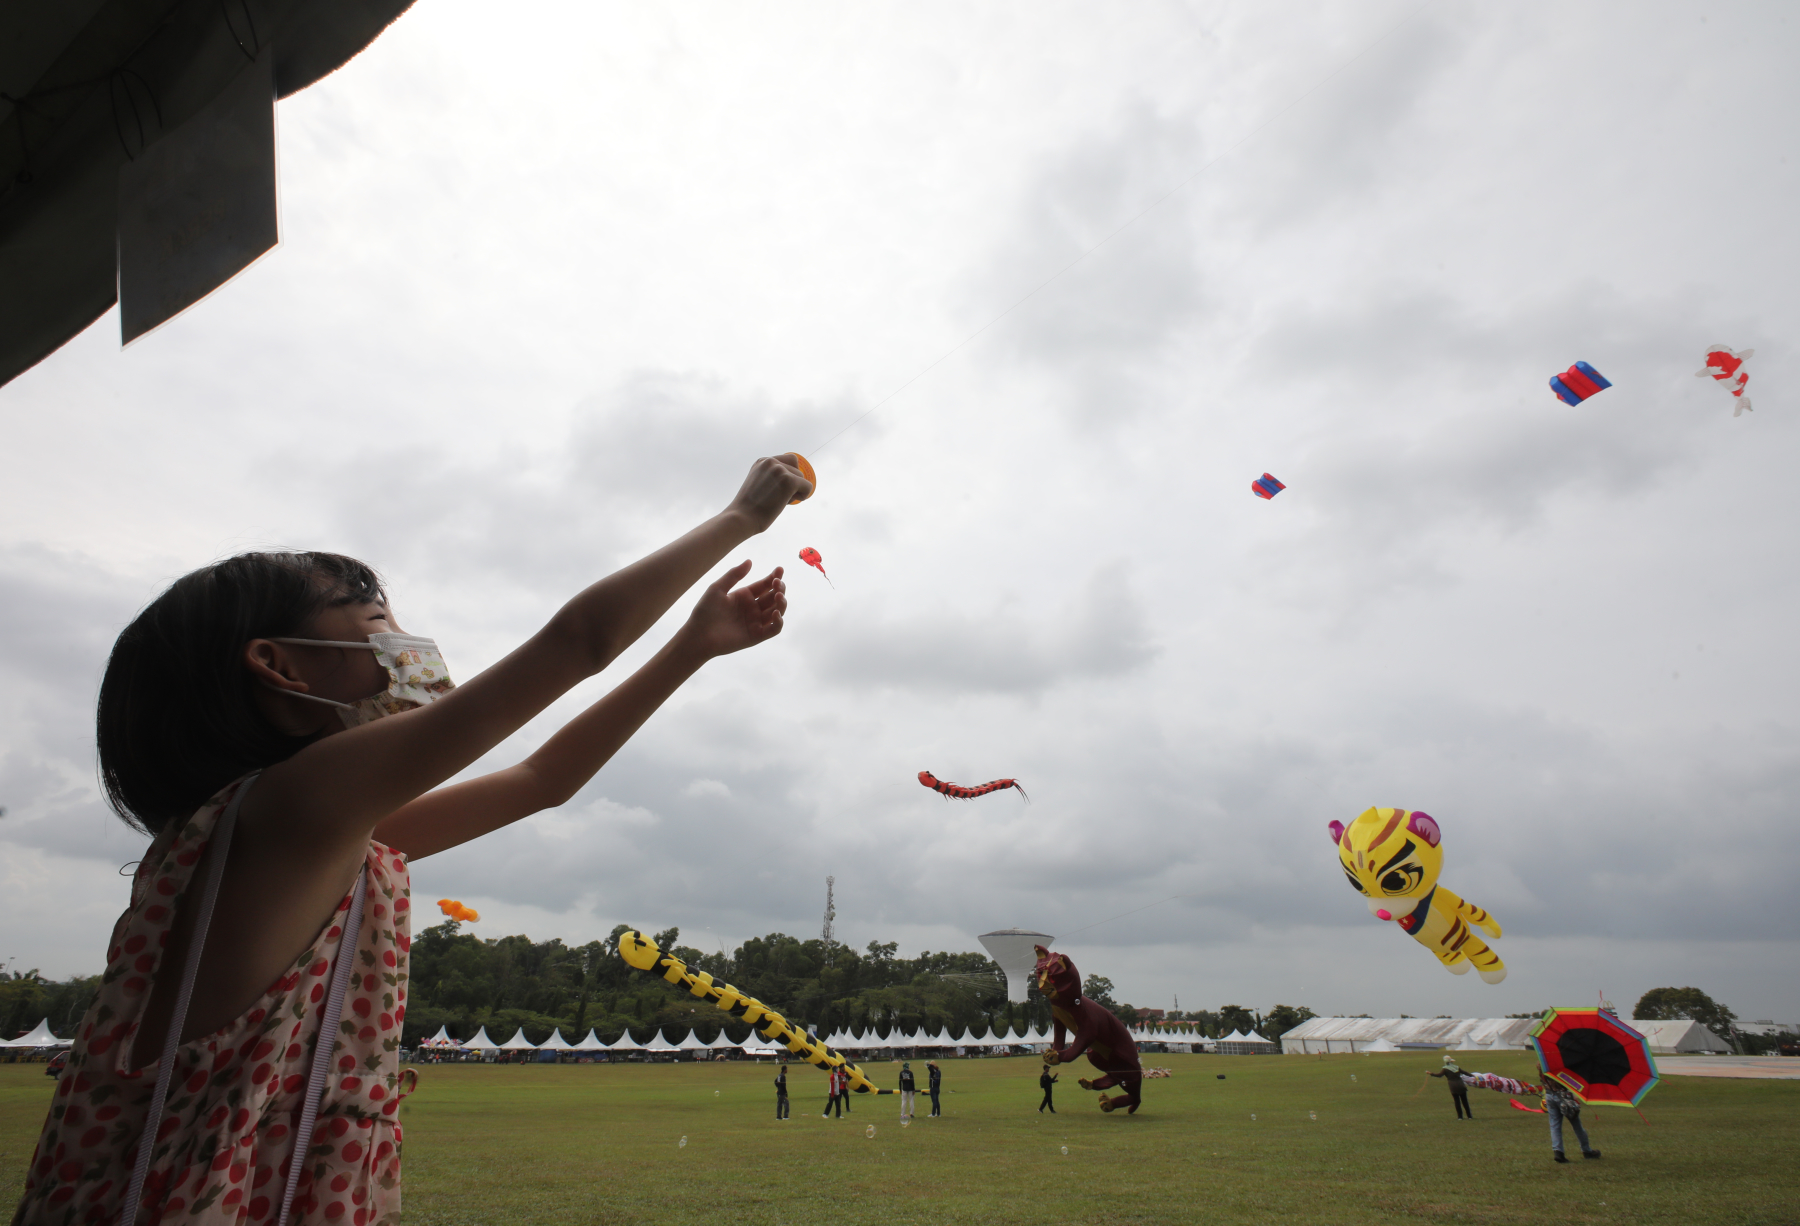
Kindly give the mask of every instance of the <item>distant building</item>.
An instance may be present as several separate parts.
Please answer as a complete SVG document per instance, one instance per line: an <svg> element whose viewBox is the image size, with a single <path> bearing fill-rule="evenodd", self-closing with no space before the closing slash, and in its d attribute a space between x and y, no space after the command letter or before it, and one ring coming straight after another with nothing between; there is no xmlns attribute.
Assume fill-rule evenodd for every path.
<svg viewBox="0 0 1800 1226"><path fill-rule="evenodd" d="M1134 1009L1140 1021L1163 1021L1166 1016L1166 1011L1160 1008L1139 1008Z"/></svg>
<svg viewBox="0 0 1800 1226"><path fill-rule="evenodd" d="M1800 1023L1779 1023L1769 1019L1758 1019L1754 1021L1739 1023L1738 1028L1740 1032L1747 1034L1790 1036L1800 1035Z"/></svg>

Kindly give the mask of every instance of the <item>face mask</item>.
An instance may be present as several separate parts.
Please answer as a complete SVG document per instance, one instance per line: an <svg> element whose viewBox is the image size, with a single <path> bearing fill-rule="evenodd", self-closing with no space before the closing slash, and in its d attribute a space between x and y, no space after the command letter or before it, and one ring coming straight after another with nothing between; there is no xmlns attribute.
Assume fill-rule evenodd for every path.
<svg viewBox="0 0 1800 1226"><path fill-rule="evenodd" d="M292 696L336 707L347 729L387 716L424 706L454 687L439 648L432 639L391 632L372 633L366 642L320 640L286 637L269 640L284 644L373 650L390 679L387 689L350 705L310 694L281 690Z"/></svg>

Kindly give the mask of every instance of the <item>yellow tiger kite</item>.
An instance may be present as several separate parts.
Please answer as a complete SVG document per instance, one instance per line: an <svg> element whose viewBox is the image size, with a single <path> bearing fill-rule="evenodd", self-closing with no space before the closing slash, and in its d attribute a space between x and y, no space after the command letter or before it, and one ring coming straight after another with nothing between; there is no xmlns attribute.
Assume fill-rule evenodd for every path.
<svg viewBox="0 0 1800 1226"><path fill-rule="evenodd" d="M1347 827L1336 821L1329 823L1343 869L1353 888L1368 898L1370 911L1380 920L1391 920L1432 951L1450 972L1463 975L1472 964L1487 983L1500 983L1506 976L1505 966L1497 954L1473 932L1478 926L1497 939L1503 929L1485 910L1472 905L1437 884L1442 864L1439 826L1427 813L1394 808L1368 808Z"/></svg>

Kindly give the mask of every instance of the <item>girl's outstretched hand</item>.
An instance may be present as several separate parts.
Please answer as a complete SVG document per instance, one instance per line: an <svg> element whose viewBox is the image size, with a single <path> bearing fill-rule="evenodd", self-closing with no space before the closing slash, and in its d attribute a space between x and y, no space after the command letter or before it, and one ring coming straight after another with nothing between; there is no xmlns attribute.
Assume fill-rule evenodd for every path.
<svg viewBox="0 0 1800 1226"><path fill-rule="evenodd" d="M785 453L779 456L761 458L755 461L729 509L743 515L750 522L753 534L765 531L798 494L810 493L812 486L801 474L794 453Z"/></svg>
<svg viewBox="0 0 1800 1226"><path fill-rule="evenodd" d="M707 588L681 632L682 645L706 658L737 652L780 634L787 605L782 567L776 567L766 578L733 590L733 585L748 575L753 562L745 560Z"/></svg>

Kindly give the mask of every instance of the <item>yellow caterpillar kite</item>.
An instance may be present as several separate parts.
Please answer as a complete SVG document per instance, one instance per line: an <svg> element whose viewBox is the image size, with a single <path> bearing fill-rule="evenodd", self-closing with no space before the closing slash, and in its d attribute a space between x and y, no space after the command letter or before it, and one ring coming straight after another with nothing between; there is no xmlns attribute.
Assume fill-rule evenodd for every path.
<svg viewBox="0 0 1800 1226"><path fill-rule="evenodd" d="M781 1015L727 984L717 982L706 972L690 971L681 960L662 952L652 939L634 929L620 935L619 954L633 969L661 975L666 981L686 988L692 996L713 1002L717 1008L751 1025L765 1038L785 1046L791 1053L822 1069L838 1068L849 1076L851 1087L858 1093L894 1094L895 1090L881 1089L870 1083L859 1067L840 1053L791 1026Z"/></svg>
<svg viewBox="0 0 1800 1226"><path fill-rule="evenodd" d="M1345 873L1354 889L1368 898L1370 911L1382 921L1392 920L1434 953L1449 971L1463 975L1472 964L1487 983L1499 983L1506 977L1505 967L1498 955L1472 931L1475 925L1498 939L1503 929L1485 910L1472 905L1437 884L1442 864L1439 825L1426 813L1395 808L1369 808L1347 827L1336 821L1328 823Z"/></svg>

